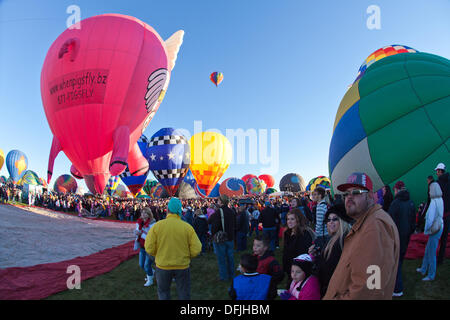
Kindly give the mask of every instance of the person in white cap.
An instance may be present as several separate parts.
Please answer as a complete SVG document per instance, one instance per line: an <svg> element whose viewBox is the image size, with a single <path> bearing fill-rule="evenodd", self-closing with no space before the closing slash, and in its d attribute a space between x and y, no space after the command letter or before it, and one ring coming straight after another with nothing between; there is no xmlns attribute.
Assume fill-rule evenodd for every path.
<svg viewBox="0 0 450 320"><path fill-rule="evenodd" d="M442 234L440 238L440 247L437 258L437 264L439 265L443 263L445 256L445 251L448 237L450 218L450 184L449 173L445 171L446 167L444 163L439 163L435 169L438 179L437 181L442 191L442 196L444 204L444 210L443 219L444 223L443 230Z"/></svg>

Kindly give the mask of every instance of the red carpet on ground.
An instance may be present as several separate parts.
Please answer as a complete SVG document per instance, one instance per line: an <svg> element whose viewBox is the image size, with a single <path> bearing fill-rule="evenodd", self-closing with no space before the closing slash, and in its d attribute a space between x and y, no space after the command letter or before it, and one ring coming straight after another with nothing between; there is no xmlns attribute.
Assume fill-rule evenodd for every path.
<svg viewBox="0 0 450 320"><path fill-rule="evenodd" d="M0 299L5 300L31 300L42 299L59 292L67 290L67 281L74 273L67 273L67 268L72 265L80 266L81 274L81 281L103 274L112 270L120 264L138 254L139 251L133 251L134 241L131 242L115 247L103 250L91 255L84 257L78 257L70 260L54 263L44 264L28 267L15 267L4 269L0 269Z"/></svg>
<svg viewBox="0 0 450 320"><path fill-rule="evenodd" d="M414 234L411 236L407 251L405 257L405 259L419 259L423 258L425 250L426 245L428 240L428 236L422 233L418 234ZM450 237L448 237L445 254L446 258L450 258ZM439 246L438 249L439 251Z"/></svg>

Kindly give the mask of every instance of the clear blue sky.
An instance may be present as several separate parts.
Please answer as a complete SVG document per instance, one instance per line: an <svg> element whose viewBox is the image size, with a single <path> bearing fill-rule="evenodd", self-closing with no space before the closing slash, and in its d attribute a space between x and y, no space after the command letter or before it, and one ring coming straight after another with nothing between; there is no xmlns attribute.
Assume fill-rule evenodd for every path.
<svg viewBox="0 0 450 320"><path fill-rule="evenodd" d="M80 6L82 19L104 13L119 13L134 16L149 24L165 39L181 28L186 32L164 101L145 133L149 137L162 127L185 128L193 133L195 120L203 121L203 129L216 128L225 133L225 129L279 129L279 169L275 175L276 186L283 175L290 172L300 173L306 181L318 175L328 175L328 152L336 110L349 84L353 82L362 61L375 50L388 44L403 44L419 50L450 58L450 1L363 0L319 1L288 0L272 1L239 0L217 1L206 0L112 1L42 1L0 0L0 104L1 124L0 147L5 153L17 148L27 154L30 168L45 178L52 137L42 105L40 90L40 72L48 49L57 36L66 29L67 6L74 5ZM222 179L233 176L240 177L248 173L260 174L261 169L268 166L260 163L251 165L247 164L232 164ZM369 30L365 24L370 15L366 11L370 5L378 5L381 10L381 30ZM61 152L55 162L54 177L70 172L70 161ZM218 89L209 81L209 73L220 70L224 75L224 80ZM0 171L1 175L9 176L5 166Z"/></svg>

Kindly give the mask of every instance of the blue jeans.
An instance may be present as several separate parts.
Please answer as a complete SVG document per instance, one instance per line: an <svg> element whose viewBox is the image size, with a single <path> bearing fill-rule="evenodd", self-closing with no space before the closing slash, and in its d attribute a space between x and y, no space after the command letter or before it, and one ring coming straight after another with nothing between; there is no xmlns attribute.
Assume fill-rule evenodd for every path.
<svg viewBox="0 0 450 320"><path fill-rule="evenodd" d="M436 273L436 254L438 243L443 231L443 227L439 232L434 235L430 235L427 243L425 251L421 268L421 273L426 274L428 271L428 277L433 280L434 280Z"/></svg>
<svg viewBox="0 0 450 320"><path fill-rule="evenodd" d="M247 233L237 232L237 251L245 251L247 248Z"/></svg>
<svg viewBox="0 0 450 320"><path fill-rule="evenodd" d="M271 251L275 251L275 241L277 236L276 231L276 227L272 227L270 228L263 228L263 234L264 236L269 238L270 240L270 249Z"/></svg>
<svg viewBox="0 0 450 320"><path fill-rule="evenodd" d="M200 252L205 253L206 251L206 234L197 234L198 237L202 245L202 251Z"/></svg>
<svg viewBox="0 0 450 320"><path fill-rule="evenodd" d="M153 272L151 266L154 261L154 258L147 253L144 248L142 248L140 249L139 258L139 264L141 268L145 271L148 276L153 276Z"/></svg>
<svg viewBox="0 0 450 320"><path fill-rule="evenodd" d="M227 241L220 244L214 243L214 249L217 256L219 271L219 276L221 280L230 280L234 278L235 273L234 256L233 252L234 248L234 241Z"/></svg>
<svg viewBox="0 0 450 320"><path fill-rule="evenodd" d="M398 293L403 292L403 288L402 271L403 257L400 257L399 261L397 274L395 286L394 291L394 293Z"/></svg>
<svg viewBox="0 0 450 320"><path fill-rule="evenodd" d="M284 226L286 226L286 217L288 212L286 211L284 212L282 212L281 215L281 224Z"/></svg>
<svg viewBox="0 0 450 320"><path fill-rule="evenodd" d="M250 225L251 223L249 235L250 237L253 233L253 231L254 229L257 237L259 234L258 223L259 225L258 220L251 220Z"/></svg>

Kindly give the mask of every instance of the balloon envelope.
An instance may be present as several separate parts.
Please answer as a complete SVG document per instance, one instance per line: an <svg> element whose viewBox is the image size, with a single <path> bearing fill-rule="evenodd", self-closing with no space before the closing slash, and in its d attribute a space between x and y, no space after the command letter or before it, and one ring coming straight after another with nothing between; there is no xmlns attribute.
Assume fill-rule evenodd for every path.
<svg viewBox="0 0 450 320"><path fill-rule="evenodd" d="M210 79L216 86L217 87L223 80L223 74L220 72L214 72L210 74Z"/></svg>
<svg viewBox="0 0 450 320"><path fill-rule="evenodd" d="M146 193L148 196L150 193L151 188L158 184L158 181L156 180L149 180L147 177L147 179L143 188L143 189Z"/></svg>
<svg viewBox="0 0 450 320"><path fill-rule="evenodd" d="M266 187L266 185L264 181L257 178L250 178L252 179L248 179L246 185L248 195L249 194L253 195L257 195L265 193Z"/></svg>
<svg viewBox="0 0 450 320"><path fill-rule="evenodd" d="M324 176L319 176L312 179L311 179L306 188L306 191L314 191L317 187L321 187L326 190L330 190L331 186L331 182L329 178Z"/></svg>
<svg viewBox="0 0 450 320"><path fill-rule="evenodd" d="M5 159L5 155L2 149L0 149L0 171L3 166Z"/></svg>
<svg viewBox="0 0 450 320"><path fill-rule="evenodd" d="M149 142L149 146L147 156L149 162L150 168L155 177L164 187L170 196L175 195L179 185L183 180L189 169L190 159L190 150L189 143L180 130L169 128L162 128L152 136Z"/></svg>
<svg viewBox="0 0 450 320"><path fill-rule="evenodd" d="M149 196L153 199L167 198L169 195L164 187L159 183L157 185L151 188Z"/></svg>
<svg viewBox="0 0 450 320"><path fill-rule="evenodd" d="M7 154L6 161L6 166L11 178L13 183L15 184L22 178L25 173L28 166L28 160L26 156L22 151L16 150L12 150Z"/></svg>
<svg viewBox="0 0 450 320"><path fill-rule="evenodd" d="M275 183L275 178L274 180L273 176L267 174L263 174L258 177L259 179L264 181L267 187L269 188L273 187Z"/></svg>
<svg viewBox="0 0 450 320"><path fill-rule="evenodd" d="M193 186L192 186L188 183L184 181L180 184L180 185L177 191L176 196L181 199L194 199L199 198Z"/></svg>
<svg viewBox="0 0 450 320"><path fill-rule="evenodd" d="M194 189L196 193L199 197L204 198L208 197L211 198L215 198L220 196L220 185L218 182L216 185L209 194L206 194L206 191L200 188L198 184L197 183L194 187Z"/></svg>
<svg viewBox="0 0 450 320"><path fill-rule="evenodd" d="M232 157L232 151L231 144L225 136L215 132L201 132L192 136L189 142L190 146L191 156L190 169L196 180L200 189L204 190L207 196L208 196L228 168Z"/></svg>
<svg viewBox="0 0 450 320"><path fill-rule="evenodd" d="M278 190L274 188L267 188L265 194L268 195L273 194L278 192Z"/></svg>
<svg viewBox="0 0 450 320"><path fill-rule="evenodd" d="M303 177L298 174L294 173L289 173L282 177L279 187L280 187L280 191L299 192L305 191L305 187L306 187Z"/></svg>
<svg viewBox="0 0 450 320"><path fill-rule="evenodd" d="M87 18L80 22L80 28L68 28L53 42L46 55L41 74L41 95L46 116L53 135L53 141L49 161L49 182L52 174L54 160L60 151L64 152L76 168L83 176L89 189L94 193L102 193L111 175L118 175L124 171L128 165L132 174L136 172L143 173L148 170L148 163L136 146L137 141L157 111L165 95L183 36L184 32L180 30L164 42L153 28L136 18L119 14L105 14Z"/></svg>
<svg viewBox="0 0 450 320"><path fill-rule="evenodd" d="M219 190L220 195L226 195L229 197L241 196L245 194L246 192L246 186L243 180L236 178L232 177L225 180L221 183Z"/></svg>
<svg viewBox="0 0 450 320"><path fill-rule="evenodd" d="M59 176L55 182L54 187L54 191L60 193L75 193L77 189L77 184L76 180L72 176L67 174L62 174L64 175Z"/></svg>
<svg viewBox="0 0 450 320"><path fill-rule="evenodd" d="M33 171L29 170L27 170L22 178L18 183L20 185L28 184L31 185L41 185L40 179L37 174Z"/></svg>
<svg viewBox="0 0 450 320"><path fill-rule="evenodd" d="M333 191L337 192L337 186L346 182L348 176L355 172L364 172L372 179L374 193L386 184L392 188L399 179L404 182L416 207L427 200L427 185L423 183L425 178L431 174L439 162L450 163L449 141L450 129L448 122L450 118L450 61L442 57L426 53L412 52L385 57L369 66L361 78L354 83L344 96L337 111L329 152L329 169Z"/></svg>
<svg viewBox="0 0 450 320"><path fill-rule="evenodd" d="M244 176L243 176L241 180L245 181L243 182L246 183L248 179L253 178L257 178L257 176L252 174L248 174Z"/></svg>
<svg viewBox="0 0 450 320"><path fill-rule="evenodd" d="M134 197L140 192L144 185L147 179L148 171L143 174L139 175L133 175L128 165L126 169L122 174L118 175L125 185L126 185ZM143 155L148 152L148 140L145 135L141 135L141 136L138 142L138 146Z"/></svg>

